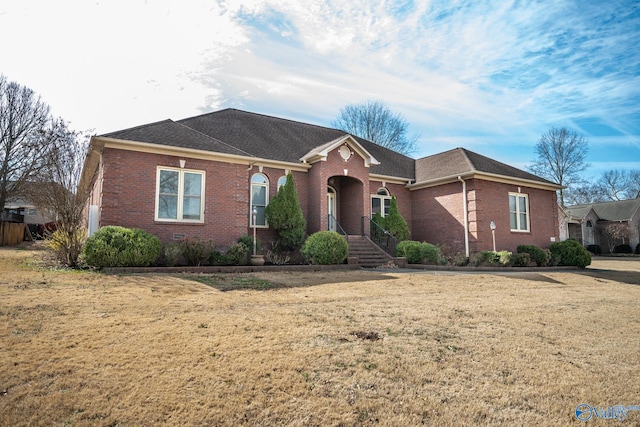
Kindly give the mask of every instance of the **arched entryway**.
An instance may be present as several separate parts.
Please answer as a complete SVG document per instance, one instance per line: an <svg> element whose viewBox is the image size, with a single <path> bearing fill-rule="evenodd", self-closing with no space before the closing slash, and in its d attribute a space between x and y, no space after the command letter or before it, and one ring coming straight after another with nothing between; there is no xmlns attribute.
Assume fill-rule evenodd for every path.
<svg viewBox="0 0 640 427"><path fill-rule="evenodd" d="M328 217L328 228L341 232L340 227L348 234L361 234L361 219L365 214L365 207L369 202L368 197L365 198L363 183L359 180L348 176L333 176L328 179L327 186L327 197L326 197Z"/></svg>

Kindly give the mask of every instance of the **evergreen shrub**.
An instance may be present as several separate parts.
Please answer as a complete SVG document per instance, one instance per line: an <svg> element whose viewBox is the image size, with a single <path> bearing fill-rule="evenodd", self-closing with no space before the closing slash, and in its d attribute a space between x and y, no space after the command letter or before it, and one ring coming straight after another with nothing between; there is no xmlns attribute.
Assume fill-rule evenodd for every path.
<svg viewBox="0 0 640 427"><path fill-rule="evenodd" d="M319 231L309 236L304 243L301 252L305 261L310 264L324 265L339 264L345 260L348 254L348 244L345 238L337 232L331 231Z"/></svg>
<svg viewBox="0 0 640 427"><path fill-rule="evenodd" d="M591 257L588 251L577 241L573 239L568 239L568 240L553 243L549 248L551 252L555 265L568 266L576 266L584 269L586 266L591 264Z"/></svg>
<svg viewBox="0 0 640 427"><path fill-rule="evenodd" d="M159 239L155 236L140 229L133 229L117 226L105 226L98 230L94 235L87 239L83 252L83 259L86 264L97 268L110 267L141 267L148 266L156 260L161 252L162 245Z"/></svg>
<svg viewBox="0 0 640 427"><path fill-rule="evenodd" d="M527 253L530 255L530 259L534 261L538 267L540 267L548 264L549 261L547 253L545 250L534 245L519 245L517 248L517 253Z"/></svg>
<svg viewBox="0 0 640 427"><path fill-rule="evenodd" d="M399 243L396 248L397 257L398 256L407 258L407 262L410 264L439 264L441 257L440 250L437 246L424 242L406 240Z"/></svg>
<svg viewBox="0 0 640 427"><path fill-rule="evenodd" d="M279 249L286 250L294 250L300 247L304 240L306 232L306 224L298 199L294 179L291 172L287 174L285 185L280 188L275 196L270 202L265 211L266 218L269 226L278 232L279 238L277 243Z"/></svg>
<svg viewBox="0 0 640 427"><path fill-rule="evenodd" d="M629 254L633 253L633 251L630 245L626 244L623 244L615 246L613 253L625 254Z"/></svg>

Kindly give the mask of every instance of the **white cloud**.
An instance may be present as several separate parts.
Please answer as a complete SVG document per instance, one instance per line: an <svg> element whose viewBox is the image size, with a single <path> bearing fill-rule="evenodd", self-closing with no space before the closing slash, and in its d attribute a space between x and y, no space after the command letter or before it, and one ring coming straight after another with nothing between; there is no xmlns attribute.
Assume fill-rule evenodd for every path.
<svg viewBox="0 0 640 427"><path fill-rule="evenodd" d="M609 3L510 1L491 3L471 1L337 0L234 0L174 2L168 0L50 1L41 0L0 5L0 38L16 40L3 48L0 71L39 92L62 116L103 132L169 117L179 118L224 107L242 108L327 125L344 105L371 99L383 100L410 121L411 131L422 134L423 151L462 146L487 154L528 153L540 134L552 126L571 126L588 134L597 122L599 129L608 129L632 150L640 146L640 54L636 46L640 33L638 10L632 1L614 1Z"/></svg>

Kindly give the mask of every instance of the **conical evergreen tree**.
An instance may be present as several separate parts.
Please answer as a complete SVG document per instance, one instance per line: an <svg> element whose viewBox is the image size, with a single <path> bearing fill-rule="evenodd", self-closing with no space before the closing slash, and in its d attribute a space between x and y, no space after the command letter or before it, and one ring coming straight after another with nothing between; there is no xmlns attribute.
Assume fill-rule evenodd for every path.
<svg viewBox="0 0 640 427"><path fill-rule="evenodd" d="M266 216L269 226L277 231L279 235L278 247L283 250L293 250L299 247L304 241L306 230L306 224L298 199L294 179L291 171L287 176L285 185L280 188L276 196L274 197L266 208Z"/></svg>
<svg viewBox="0 0 640 427"><path fill-rule="evenodd" d="M395 196L393 196L390 204L389 213L384 219L384 225L389 233L394 236L397 240L399 242L409 239L409 229L406 221L400 214L397 206L397 202Z"/></svg>

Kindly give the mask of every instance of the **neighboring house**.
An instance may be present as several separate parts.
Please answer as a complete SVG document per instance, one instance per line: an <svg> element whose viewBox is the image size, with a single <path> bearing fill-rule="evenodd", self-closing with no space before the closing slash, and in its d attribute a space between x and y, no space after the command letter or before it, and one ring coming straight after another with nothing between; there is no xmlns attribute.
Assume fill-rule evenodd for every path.
<svg viewBox="0 0 640 427"><path fill-rule="evenodd" d="M568 224L568 237L578 240L586 247L593 245L599 245L603 251L608 251L609 241L603 231L607 224L614 223L625 223L629 229L629 238L619 242L611 242L615 244L629 244L634 250L640 241L640 198L628 200L605 202L565 207L566 214L572 219Z"/></svg>
<svg viewBox="0 0 640 427"><path fill-rule="evenodd" d="M10 198L5 204L2 214L2 221L18 223L25 223L32 234L36 235L42 233L46 224L53 222L55 215L40 211L24 193L20 196ZM41 185L31 183L26 183L22 186L31 189Z"/></svg>
<svg viewBox="0 0 640 427"><path fill-rule="evenodd" d="M412 239L442 245L450 252L468 253L492 249L491 221L495 223L496 248L515 251L518 244L531 244L544 247L559 239L558 213L556 196L557 184L462 148L415 160L339 130L232 109L226 109L178 121L166 120L93 137L83 173L81 187L92 189L89 210L90 233L104 225L138 227L156 235L165 243L184 238L212 239L218 246L225 246L252 232L252 212L255 206L257 233L263 244L277 237L265 221L264 210L290 171L294 176L300 205L307 223L307 233L342 227L348 235L369 231L364 221L375 213L387 214L391 197L396 196L399 210L408 223Z"/></svg>

